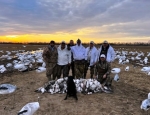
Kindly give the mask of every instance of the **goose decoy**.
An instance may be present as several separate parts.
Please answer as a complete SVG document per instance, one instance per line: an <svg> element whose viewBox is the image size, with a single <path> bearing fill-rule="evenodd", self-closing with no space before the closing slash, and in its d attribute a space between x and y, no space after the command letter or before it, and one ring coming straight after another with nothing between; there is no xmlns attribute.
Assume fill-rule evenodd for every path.
<svg viewBox="0 0 150 115"><path fill-rule="evenodd" d="M33 115L39 108L40 107L39 102L33 102L26 104L18 113L17 115Z"/></svg>

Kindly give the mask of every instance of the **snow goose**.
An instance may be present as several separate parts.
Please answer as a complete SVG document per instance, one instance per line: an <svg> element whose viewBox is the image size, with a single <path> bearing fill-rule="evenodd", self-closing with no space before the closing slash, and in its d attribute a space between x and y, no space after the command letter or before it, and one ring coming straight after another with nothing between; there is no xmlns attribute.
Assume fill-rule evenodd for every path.
<svg viewBox="0 0 150 115"><path fill-rule="evenodd" d="M32 102L27 104L19 111L18 115L33 115L39 108L40 107L39 102Z"/></svg>
<svg viewBox="0 0 150 115"><path fill-rule="evenodd" d="M114 68L111 70L112 71L110 72L115 74L114 79L114 81L119 81L119 75L118 74L120 73L121 69L119 68Z"/></svg>
<svg viewBox="0 0 150 115"><path fill-rule="evenodd" d="M146 111L150 108L150 93L148 93L148 98L142 101L142 103L140 108Z"/></svg>
<svg viewBox="0 0 150 115"><path fill-rule="evenodd" d="M0 87L0 94L7 94L12 93L16 90L16 86L9 84L1 84Z"/></svg>
<svg viewBox="0 0 150 115"><path fill-rule="evenodd" d="M125 71L129 71L129 66L126 66Z"/></svg>

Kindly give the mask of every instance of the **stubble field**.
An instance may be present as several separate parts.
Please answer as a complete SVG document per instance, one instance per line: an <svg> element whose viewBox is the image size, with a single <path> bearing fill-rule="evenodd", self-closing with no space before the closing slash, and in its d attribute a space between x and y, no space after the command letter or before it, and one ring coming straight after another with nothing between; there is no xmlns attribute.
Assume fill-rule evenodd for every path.
<svg viewBox="0 0 150 115"><path fill-rule="evenodd" d="M125 64L118 64L118 60L114 60L116 61L112 63L112 68L117 67L121 68L121 72L119 73L120 79L118 82L113 81L112 85L114 90L113 94L100 93L96 93L91 95L86 95L79 93L77 94L78 98L78 101L76 101L72 98L68 98L68 100L63 100L66 94L56 94L52 95L49 93L44 93L44 94L33 92L38 88L44 85L47 81L45 74L45 72L41 73L38 73L34 71L20 72L15 72L1 73L0 78L0 84L5 83L9 83L17 86L17 90L13 93L10 94L0 95L0 115L16 115L21 108L26 104L30 102L39 101L40 107L34 115L147 115L147 112L140 109L140 107L142 100L146 99L147 95L150 91L150 76L146 75L146 74L141 72L142 67L135 64L137 62L132 62ZM2 44L0 49L6 51L19 50L23 50L30 51L45 47L42 45L26 45L26 47L22 47L22 45L6 45ZM150 46L114 46L115 50L122 50L135 51L150 52ZM4 60L0 60L0 65L3 64L5 65L8 61ZM130 70L128 72L124 70L126 66L130 66ZM114 73L110 75L114 78ZM87 78L91 77L88 73ZM150 66L149 63L145 66Z"/></svg>

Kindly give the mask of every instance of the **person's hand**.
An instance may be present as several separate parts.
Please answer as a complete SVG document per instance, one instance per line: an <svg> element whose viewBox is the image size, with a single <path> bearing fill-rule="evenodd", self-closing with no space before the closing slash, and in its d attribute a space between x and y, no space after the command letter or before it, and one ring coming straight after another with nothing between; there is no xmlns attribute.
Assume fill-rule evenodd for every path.
<svg viewBox="0 0 150 115"><path fill-rule="evenodd" d="M106 78L106 74L105 75L104 73L103 78Z"/></svg>

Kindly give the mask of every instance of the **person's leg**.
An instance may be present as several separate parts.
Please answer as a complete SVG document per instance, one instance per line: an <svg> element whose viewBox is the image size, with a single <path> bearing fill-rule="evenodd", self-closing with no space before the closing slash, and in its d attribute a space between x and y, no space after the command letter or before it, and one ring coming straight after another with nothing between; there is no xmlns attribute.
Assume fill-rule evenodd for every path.
<svg viewBox="0 0 150 115"><path fill-rule="evenodd" d="M109 75L107 75L106 82L106 86L110 88L111 88L112 80L111 76Z"/></svg>
<svg viewBox="0 0 150 115"><path fill-rule="evenodd" d="M46 63L46 76L50 82L52 79L51 80L52 70L53 68L51 67L53 67L52 64L53 63Z"/></svg>
<svg viewBox="0 0 150 115"><path fill-rule="evenodd" d="M90 66L90 73L91 77L90 75L91 79L93 79L94 71L94 66Z"/></svg>
<svg viewBox="0 0 150 115"><path fill-rule="evenodd" d="M66 77L68 77L69 73L68 75L68 65L64 65L63 68L63 78Z"/></svg>
<svg viewBox="0 0 150 115"><path fill-rule="evenodd" d="M75 74L76 79L78 79L80 75L78 67L79 66L76 62L74 65L76 66L74 66Z"/></svg>
<svg viewBox="0 0 150 115"><path fill-rule="evenodd" d="M75 79L75 66L74 61L72 62L71 63L72 75Z"/></svg>
<svg viewBox="0 0 150 115"><path fill-rule="evenodd" d="M84 64L79 64L81 65L78 65L79 77L80 78L84 78L84 74L85 66Z"/></svg>
<svg viewBox="0 0 150 115"><path fill-rule="evenodd" d="M86 79L87 71L88 71L89 63L85 63L84 72L84 79Z"/></svg>
<svg viewBox="0 0 150 115"><path fill-rule="evenodd" d="M57 65L57 71L56 69L57 73L57 78L58 80L61 76L62 70L62 66L61 65Z"/></svg>

